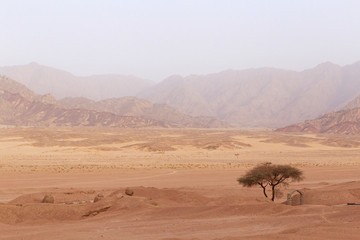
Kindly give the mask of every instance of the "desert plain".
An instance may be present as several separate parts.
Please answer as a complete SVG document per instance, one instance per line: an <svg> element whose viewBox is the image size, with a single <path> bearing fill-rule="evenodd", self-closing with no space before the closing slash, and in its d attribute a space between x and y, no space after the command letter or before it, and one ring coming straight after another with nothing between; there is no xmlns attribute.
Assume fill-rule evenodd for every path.
<svg viewBox="0 0 360 240"><path fill-rule="evenodd" d="M163 239L211 239L224 240L247 239L360 239L360 206L346 203L360 203L360 136L281 133L270 131L222 129L152 129L70 128L17 128L1 127L0 132L0 239ZM305 179L300 182L291 182L273 202L264 197L259 187L245 188L238 184L237 179L253 167L264 162L271 162L275 164L290 164L303 171ZM299 194L293 194L293 205L285 205L286 194L294 189L304 192L304 205L299 205ZM52 195L55 203L41 203L45 195ZM131 196L124 193L127 188L135 193Z"/></svg>

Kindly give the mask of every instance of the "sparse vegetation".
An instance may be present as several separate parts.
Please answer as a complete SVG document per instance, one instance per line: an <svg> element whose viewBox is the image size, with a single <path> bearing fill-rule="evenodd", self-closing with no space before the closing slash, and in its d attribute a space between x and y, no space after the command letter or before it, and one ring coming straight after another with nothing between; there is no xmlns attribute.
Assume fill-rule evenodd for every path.
<svg viewBox="0 0 360 240"><path fill-rule="evenodd" d="M297 181L301 181L303 179L303 175L302 171L294 167L287 165L275 165L268 162L259 165L252 169L248 172L242 177L238 178L237 181L245 187L252 187L258 185L263 189L263 193L267 199L268 198L267 187L271 187L271 199L273 202L275 198L275 194L277 191L276 187L282 185L286 185L288 184L287 180Z"/></svg>

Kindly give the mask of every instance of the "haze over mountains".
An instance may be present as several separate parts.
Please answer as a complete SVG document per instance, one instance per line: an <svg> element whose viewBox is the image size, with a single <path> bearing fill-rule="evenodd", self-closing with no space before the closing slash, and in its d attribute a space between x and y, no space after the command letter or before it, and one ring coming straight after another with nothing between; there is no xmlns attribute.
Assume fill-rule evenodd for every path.
<svg viewBox="0 0 360 240"><path fill-rule="evenodd" d="M67 97L84 97L96 100L104 99L114 97L133 96L154 84L152 81L139 78L133 76L129 76L114 74L97 75L81 77L75 76L68 72L45 66L43 66L33 62L29 64L25 65L5 67L0 67L0 74L5 75L23 84L33 91L39 94L45 94L50 93L57 99L61 99Z"/></svg>
<svg viewBox="0 0 360 240"><path fill-rule="evenodd" d="M144 100L133 97L105 100L101 102L97 102L87 99L65 99L61 102L57 101L51 94L41 95L36 94L21 84L6 77L0 76L0 125L31 126L89 126L133 128L144 127L185 127L206 128L227 127L228 125L216 119L209 117L192 117L178 112L170 107L163 105L154 105Z"/></svg>
<svg viewBox="0 0 360 240"><path fill-rule="evenodd" d="M317 133L344 134L360 134L360 95L355 98L349 102L339 110L327 113L315 119L309 120L277 129L275 131L286 132L294 132Z"/></svg>
<svg viewBox="0 0 360 240"><path fill-rule="evenodd" d="M343 67L330 63L323 63L314 68L300 72L268 68L243 70L239 71L231 70L203 76L191 76L184 78L177 76L171 77L141 94L141 96L153 102L165 103L191 115L204 115L215 116L222 120L238 126L263 127L277 127L291 124L318 117L320 115L338 108L358 95L360 91L360 62Z"/></svg>
<svg viewBox="0 0 360 240"><path fill-rule="evenodd" d="M169 123L183 122L191 126L202 126L205 122L219 126L223 125L216 118L227 122L234 126L241 127L278 128L316 118L326 113L342 108L360 95L360 62L342 67L332 63L328 62L300 72L270 68L239 70L231 70L205 75L194 75L183 77L174 75L157 84L134 77L126 79L107 75L103 78L99 77L76 77L69 73L35 64L20 66L0 68L0 73L5 74L24 84L32 90L42 94L49 93L54 94L56 98L70 97L57 103L68 108L81 108L98 111L105 111L120 115L135 115L160 120L166 115ZM149 101L136 98L119 98L124 96L135 96L143 98ZM196 117L203 116L209 116L214 118L203 118L196 120L190 116Z"/></svg>
<svg viewBox="0 0 360 240"><path fill-rule="evenodd" d="M106 112L100 112L84 109L67 109L61 106L54 98L49 95L40 96L27 89L26 87L6 77L0 77L0 124L4 125L27 126L89 126L112 127L168 127L168 124L160 121L131 116L121 116Z"/></svg>

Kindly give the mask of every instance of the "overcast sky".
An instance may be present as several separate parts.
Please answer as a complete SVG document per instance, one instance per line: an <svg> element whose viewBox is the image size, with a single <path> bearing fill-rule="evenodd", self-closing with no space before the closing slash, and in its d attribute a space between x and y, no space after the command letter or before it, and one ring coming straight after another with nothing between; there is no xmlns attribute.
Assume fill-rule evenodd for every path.
<svg viewBox="0 0 360 240"><path fill-rule="evenodd" d="M310 68L322 62L329 61L342 65L350 64L360 60L360 1L355 0L196 0L47 0L0 0L0 66L26 64L34 61L41 64L69 71L77 75L87 75L105 73L129 74L158 81L172 74L188 75L210 73L228 69L241 69L262 67L266 66L296 70Z"/></svg>

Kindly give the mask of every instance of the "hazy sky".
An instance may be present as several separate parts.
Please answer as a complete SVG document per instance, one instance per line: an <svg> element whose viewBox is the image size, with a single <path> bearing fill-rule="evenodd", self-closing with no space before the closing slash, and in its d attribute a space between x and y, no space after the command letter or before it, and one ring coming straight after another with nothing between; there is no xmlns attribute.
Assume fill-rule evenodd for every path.
<svg viewBox="0 0 360 240"><path fill-rule="evenodd" d="M111 73L130 74L159 81L172 74L184 75L210 73L228 69L240 69L266 66L298 70L312 67L324 61L330 61L342 65L349 64L360 60L360 0L201 0L52 0L0 0L0 66L26 64L33 61L72 72L77 75L86 75L102 73Z"/></svg>

